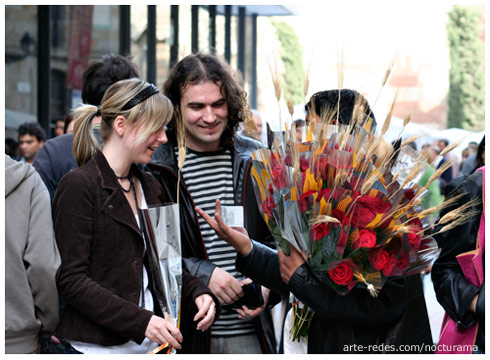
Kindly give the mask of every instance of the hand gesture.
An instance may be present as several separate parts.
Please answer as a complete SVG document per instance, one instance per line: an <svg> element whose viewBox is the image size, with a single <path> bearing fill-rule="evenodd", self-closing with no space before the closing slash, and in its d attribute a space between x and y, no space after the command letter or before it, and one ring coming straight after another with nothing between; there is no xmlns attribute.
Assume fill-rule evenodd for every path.
<svg viewBox="0 0 490 360"><path fill-rule="evenodd" d="M225 224L221 216L221 207L220 200L216 200L216 205L214 218L211 217L201 209L198 206L194 209L204 218L217 234L220 239L222 239L232 246L241 254L245 256L251 251L252 247L250 239L247 232L245 228L241 227L230 227Z"/></svg>

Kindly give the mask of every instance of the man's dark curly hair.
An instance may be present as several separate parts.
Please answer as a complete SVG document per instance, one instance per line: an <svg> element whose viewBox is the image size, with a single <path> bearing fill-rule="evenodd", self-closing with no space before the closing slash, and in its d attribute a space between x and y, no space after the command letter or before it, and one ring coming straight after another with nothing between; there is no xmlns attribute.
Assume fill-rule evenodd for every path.
<svg viewBox="0 0 490 360"><path fill-rule="evenodd" d="M29 123L24 123L20 125L18 129L18 132L19 140L21 136L28 135L36 137L37 141L40 142L44 142L46 139L46 134L44 130L38 122L33 122Z"/></svg>
<svg viewBox="0 0 490 360"><path fill-rule="evenodd" d="M347 89L341 89L340 94L338 89L321 91L312 95L309 101L305 106L305 111L308 113L314 112L321 117L333 115L336 119L337 115L337 108L339 105L339 122L344 125L350 124L354 107L360 96L362 101L363 101L365 117L362 122L363 124L370 116L373 120L372 128L373 132L376 125L375 117L367 101L364 96L355 90ZM339 99L339 94L340 96L340 102L338 105Z"/></svg>
<svg viewBox="0 0 490 360"><path fill-rule="evenodd" d="M91 63L83 75L82 86L82 99L83 103L96 106L100 105L103 96L108 88L117 81L133 78L140 78L140 72L137 66L132 62L130 58L121 55L113 54L107 54Z"/></svg>
<svg viewBox="0 0 490 360"><path fill-rule="evenodd" d="M173 67L166 81L163 86L163 93L172 101L175 110L174 115L167 127L167 134L171 140L175 142L176 136L176 112L180 113L181 97L183 92L188 85L194 85L209 81L211 81L220 87L222 93L226 99L228 111L228 119L226 127L221 136L220 141L220 147L228 147L233 146L234 136L239 127L239 123L251 115L249 107L246 100L246 93L241 86L242 80L241 76L235 71L224 61L212 54L205 54L200 52L186 56Z"/></svg>

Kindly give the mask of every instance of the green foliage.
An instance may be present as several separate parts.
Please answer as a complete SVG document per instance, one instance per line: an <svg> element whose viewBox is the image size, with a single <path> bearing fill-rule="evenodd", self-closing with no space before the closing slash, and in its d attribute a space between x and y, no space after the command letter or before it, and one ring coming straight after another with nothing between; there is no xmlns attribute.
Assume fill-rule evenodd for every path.
<svg viewBox="0 0 490 360"><path fill-rule="evenodd" d="M483 43L479 36L479 28L481 13L468 7L454 6L449 13L449 19L447 25L447 30L449 42L451 67L450 68L450 85L448 99L448 127L457 127L480 132L484 127L484 54Z"/></svg>
<svg viewBox="0 0 490 360"><path fill-rule="evenodd" d="M304 78L303 55L298 36L290 25L283 21L272 21L273 26L276 28L278 38L281 45L281 59L285 67L284 84L282 84L283 92L286 96L291 93L291 98L294 104L302 103L305 101L303 92L304 86Z"/></svg>

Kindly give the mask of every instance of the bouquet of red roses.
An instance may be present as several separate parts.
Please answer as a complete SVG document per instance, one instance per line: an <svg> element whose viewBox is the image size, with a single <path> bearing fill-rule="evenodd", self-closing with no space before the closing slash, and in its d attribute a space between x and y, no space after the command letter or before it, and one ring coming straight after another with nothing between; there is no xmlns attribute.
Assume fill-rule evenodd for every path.
<svg viewBox="0 0 490 360"><path fill-rule="evenodd" d="M255 190L262 214L280 248L287 253L289 244L306 254L312 270L318 278L331 286L340 294L346 294L358 283L366 285L374 296L389 276L400 276L409 271L413 272L415 265L420 270L431 261L436 254L436 246L428 246L432 240L423 236L423 227L419 214L422 209L418 204L426 191L416 184L417 177L423 174L423 161L414 154L408 154L403 147L397 157L403 160L404 165L395 161L373 161L374 148L377 138L368 132L365 127L355 127L331 125L318 129L321 124L317 124L316 132L310 127L309 141L296 142L292 131L277 134L271 149L259 149L252 154L254 160L252 172ZM424 257L417 256L422 248ZM421 170L414 175L412 168ZM314 138L313 133L320 134ZM397 170L397 175L391 172Z"/></svg>
<svg viewBox="0 0 490 360"><path fill-rule="evenodd" d="M327 121L311 122L305 141L297 141L294 129L276 133L271 149L260 149L252 153L253 161L252 173L255 192L262 214L280 248L288 255L290 244L305 254L311 269L318 279L332 287L338 294L345 295L355 286L364 286L375 297L388 278L414 274L427 268L437 255L437 245L431 237L423 233L429 225L429 216L448 204L425 210L420 205L428 187L443 171L438 171L424 187L416 184L429 165L424 156L405 146L379 153L383 140L369 131L372 119L363 122L353 118L350 125L334 125ZM354 109L353 114L360 113Z"/></svg>

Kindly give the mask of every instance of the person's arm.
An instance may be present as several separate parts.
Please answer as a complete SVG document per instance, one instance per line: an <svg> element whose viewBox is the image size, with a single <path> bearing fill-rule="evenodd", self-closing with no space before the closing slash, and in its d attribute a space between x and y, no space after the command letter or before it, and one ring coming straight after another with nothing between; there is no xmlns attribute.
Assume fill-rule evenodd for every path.
<svg viewBox="0 0 490 360"><path fill-rule="evenodd" d="M203 283L208 284L213 273L216 267L216 265L206 260L193 257L184 257L183 262L185 269L191 274L196 277L200 279Z"/></svg>
<svg viewBox="0 0 490 360"><path fill-rule="evenodd" d="M436 295L438 301L451 318L455 320L459 326L466 327L471 326L476 320L476 304L481 290L467 281L461 271L459 264L451 263L443 258L439 258L432 266L431 275L434 288ZM474 302L474 309L471 308L472 302Z"/></svg>
<svg viewBox="0 0 490 360"><path fill-rule="evenodd" d="M41 322L43 335L53 334L58 322L58 294L56 286L56 279L57 273L61 264L61 260L54 236L53 224L51 216L51 203L48 192L39 175L34 173L34 184L30 200L29 227L28 238L23 259L26 266L26 271L34 302L35 307L33 310L37 319Z"/></svg>
<svg viewBox="0 0 490 360"><path fill-rule="evenodd" d="M281 277L279 261L276 250L271 249L263 244L251 240L250 243L250 251L239 252L236 259L236 268L245 275L264 286L280 294L283 298L287 298L289 294L289 290L286 284L282 281Z"/></svg>

